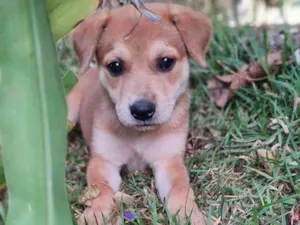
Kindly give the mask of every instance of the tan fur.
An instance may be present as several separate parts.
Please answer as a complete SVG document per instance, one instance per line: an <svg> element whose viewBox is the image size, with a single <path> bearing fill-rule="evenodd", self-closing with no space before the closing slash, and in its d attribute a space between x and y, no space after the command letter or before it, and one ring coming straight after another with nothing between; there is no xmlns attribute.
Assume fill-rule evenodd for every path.
<svg viewBox="0 0 300 225"><path fill-rule="evenodd" d="M209 20L204 16L184 7L170 4L155 3L145 5L161 17L162 21L156 24L146 18L142 17L138 25L127 38L123 38L132 28L139 18L139 13L131 6L126 6L107 12L98 12L91 16L76 27L72 34L72 39L82 67L87 67L92 56L96 55L98 67L88 69L67 97L69 112L69 119L76 123L79 116L83 134L91 150L91 156L87 172L88 185L97 184L102 193L92 201L92 206L86 208L79 222L84 225L84 217L94 225L94 211L100 225L102 220L101 212L107 218L113 206L112 195L118 189L121 181L119 171L122 165L130 163L131 169L143 169L147 163L154 168L156 183L160 197L166 200L168 208L173 214L180 210L179 215L182 225L185 220L185 214L191 215L191 224L198 225L205 225L203 216L199 211L189 184L189 177L183 161L188 125L189 102L188 81L189 70L187 53L191 55L200 65L205 66L205 55L211 32L211 25ZM136 100L145 97L155 102L157 109L150 123L137 121L130 115L129 105ZM155 64L157 57L171 57L176 59L176 63L171 71L164 73L157 70ZM113 77L106 68L107 64L117 59L123 61L125 65L125 73L117 77Z"/></svg>

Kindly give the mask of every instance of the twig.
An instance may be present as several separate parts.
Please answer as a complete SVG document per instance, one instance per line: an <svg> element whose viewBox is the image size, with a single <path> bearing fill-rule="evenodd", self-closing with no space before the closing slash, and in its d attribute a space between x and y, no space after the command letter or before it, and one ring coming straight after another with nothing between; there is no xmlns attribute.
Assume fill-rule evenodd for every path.
<svg viewBox="0 0 300 225"><path fill-rule="evenodd" d="M143 3L142 4L141 0L130 0L130 2L141 14L142 15L146 16L148 18L154 22L157 23L160 21L160 17L145 7Z"/></svg>

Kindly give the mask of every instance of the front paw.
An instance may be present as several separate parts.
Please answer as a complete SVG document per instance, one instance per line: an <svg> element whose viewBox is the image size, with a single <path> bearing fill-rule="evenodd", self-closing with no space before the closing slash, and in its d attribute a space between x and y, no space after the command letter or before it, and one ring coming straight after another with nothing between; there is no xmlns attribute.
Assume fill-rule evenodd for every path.
<svg viewBox="0 0 300 225"><path fill-rule="evenodd" d="M200 212L197 206L196 202L195 202L192 200L188 201L186 201L186 203L184 205L179 203L179 201L178 202L177 207L174 207L174 201L172 207L169 208L172 213L178 215L178 220L179 218L180 225L190 224L191 225L206 225L203 214ZM180 201L180 202L184 202L185 201Z"/></svg>
<svg viewBox="0 0 300 225"><path fill-rule="evenodd" d="M78 220L78 224L81 225L99 225L106 224L107 219L105 218L107 217L100 208L98 208L94 209L89 207L84 210L84 211L80 216Z"/></svg>
<svg viewBox="0 0 300 225"><path fill-rule="evenodd" d="M121 220L119 216L114 213L114 212L107 209L95 208L87 207L81 215L78 220L78 225L117 225L121 224Z"/></svg>
<svg viewBox="0 0 300 225"><path fill-rule="evenodd" d="M193 225L206 225L203 214L201 213L197 207L196 205L192 210L192 212L187 212L187 215L190 219L190 224Z"/></svg>

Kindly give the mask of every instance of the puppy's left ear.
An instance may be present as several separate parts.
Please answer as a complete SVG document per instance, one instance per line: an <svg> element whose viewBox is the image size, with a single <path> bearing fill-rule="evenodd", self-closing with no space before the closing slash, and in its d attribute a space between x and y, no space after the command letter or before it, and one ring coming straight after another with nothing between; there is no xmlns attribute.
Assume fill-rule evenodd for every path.
<svg viewBox="0 0 300 225"><path fill-rule="evenodd" d="M198 64L203 67L207 66L205 59L205 56L212 32L212 25L210 19L204 15L200 13L194 11L186 7L177 5L171 5L170 10L170 20L174 23L177 28L186 47L187 51L191 57L193 57Z"/></svg>

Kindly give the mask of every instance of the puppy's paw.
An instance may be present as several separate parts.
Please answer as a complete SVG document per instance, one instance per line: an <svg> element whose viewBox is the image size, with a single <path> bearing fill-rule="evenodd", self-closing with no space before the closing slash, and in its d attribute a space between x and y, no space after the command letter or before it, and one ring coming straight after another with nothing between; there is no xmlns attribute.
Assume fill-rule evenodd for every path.
<svg viewBox="0 0 300 225"><path fill-rule="evenodd" d="M84 210L84 211L80 216L78 220L78 224L81 225L101 225L106 223L107 219L105 215L100 208L98 208L94 209L89 207Z"/></svg>
<svg viewBox="0 0 300 225"><path fill-rule="evenodd" d="M121 223L121 221L120 216L116 215L109 214L108 210L104 211L100 209L102 208L98 208L94 209L89 207L84 210L84 211L81 215L78 220L78 225L120 225Z"/></svg>
<svg viewBox="0 0 300 225"><path fill-rule="evenodd" d="M191 225L206 225L203 214L202 214L198 208L196 203L192 201L188 201L184 208L182 205L181 209L178 214L180 222L180 225L190 224ZM185 207L185 211L184 209Z"/></svg>
<svg viewBox="0 0 300 225"><path fill-rule="evenodd" d="M193 225L206 225L203 214L201 213L197 207L194 207L190 216L190 224Z"/></svg>

